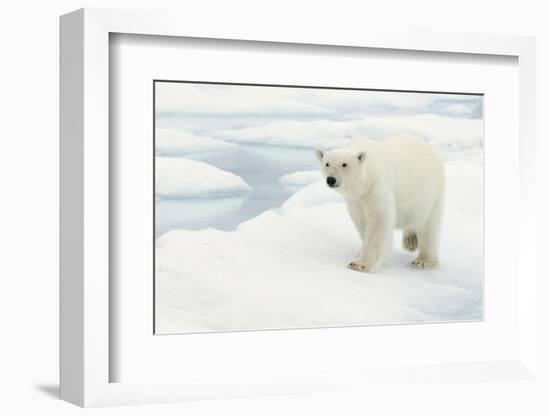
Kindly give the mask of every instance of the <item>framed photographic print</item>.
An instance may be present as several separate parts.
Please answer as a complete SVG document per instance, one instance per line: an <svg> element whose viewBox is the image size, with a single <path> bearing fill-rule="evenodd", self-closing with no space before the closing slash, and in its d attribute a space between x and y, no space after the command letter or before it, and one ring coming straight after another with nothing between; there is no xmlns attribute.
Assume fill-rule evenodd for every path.
<svg viewBox="0 0 550 416"><path fill-rule="evenodd" d="M523 380L534 374L535 322L534 218L529 214L532 200L534 120L534 40L524 37L453 34L347 32L327 38L323 30L284 32L272 25L241 27L237 33L229 22L208 30L188 16L86 9L61 17L61 397L82 407L333 390L353 386L433 380Z"/></svg>

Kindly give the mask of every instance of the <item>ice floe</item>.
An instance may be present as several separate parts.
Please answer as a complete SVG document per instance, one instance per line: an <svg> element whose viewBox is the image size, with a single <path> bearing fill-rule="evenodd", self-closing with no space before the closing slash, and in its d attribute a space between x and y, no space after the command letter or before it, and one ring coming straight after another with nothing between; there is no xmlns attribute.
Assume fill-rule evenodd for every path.
<svg viewBox="0 0 550 416"><path fill-rule="evenodd" d="M230 172L218 168L206 163L178 157L157 157L155 165L156 175L155 174L156 184L155 189L157 198L201 198L225 196L231 196L248 193L251 189L250 186L240 177Z"/></svg>

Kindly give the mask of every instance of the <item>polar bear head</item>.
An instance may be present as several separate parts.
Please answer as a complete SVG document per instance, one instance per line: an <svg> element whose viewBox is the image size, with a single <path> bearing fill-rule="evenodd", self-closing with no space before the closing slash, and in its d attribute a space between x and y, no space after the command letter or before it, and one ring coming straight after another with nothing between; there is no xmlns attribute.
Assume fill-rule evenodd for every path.
<svg viewBox="0 0 550 416"><path fill-rule="evenodd" d="M365 160L366 156L364 151L355 152L349 149L337 149L332 151L316 150L316 156L320 163L322 176L326 181L327 186L334 188L340 192L353 187L361 173L361 167Z"/></svg>

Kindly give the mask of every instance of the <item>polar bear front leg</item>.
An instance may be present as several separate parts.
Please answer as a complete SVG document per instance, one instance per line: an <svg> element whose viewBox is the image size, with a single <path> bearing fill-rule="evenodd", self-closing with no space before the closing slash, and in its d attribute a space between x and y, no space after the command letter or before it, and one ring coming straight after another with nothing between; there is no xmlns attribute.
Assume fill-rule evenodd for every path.
<svg viewBox="0 0 550 416"><path fill-rule="evenodd" d="M392 241L395 211L394 206L391 201L383 204L379 203L365 206L365 224L363 236L363 243L361 249L357 258L348 264L348 268L356 271L365 272L377 272L382 265L386 253L391 245Z"/></svg>
<svg viewBox="0 0 550 416"><path fill-rule="evenodd" d="M356 271L365 272L376 272L380 269L383 259L384 249L386 245L387 227L374 221L372 222L369 221L369 226L366 226L362 247L356 259L352 261L348 264L348 268Z"/></svg>
<svg viewBox="0 0 550 416"><path fill-rule="evenodd" d="M347 209L350 216L355 227L362 242L364 238L365 225L363 208L360 202L355 200L346 200Z"/></svg>

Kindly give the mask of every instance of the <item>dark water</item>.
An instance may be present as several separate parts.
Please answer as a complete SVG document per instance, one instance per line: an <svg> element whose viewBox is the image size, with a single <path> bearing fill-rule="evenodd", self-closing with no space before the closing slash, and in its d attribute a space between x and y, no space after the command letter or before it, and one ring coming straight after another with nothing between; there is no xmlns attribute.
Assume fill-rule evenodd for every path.
<svg viewBox="0 0 550 416"><path fill-rule="evenodd" d="M313 149L306 149L256 145L240 145L233 149L219 152L198 153L184 156L189 159L202 161L240 176L250 185L253 191L246 195L234 197L164 199L156 201L156 238L168 231L176 229L196 230L210 227L222 230L233 230L241 223L269 209L278 207L298 189L280 184L278 180L280 176L302 170L314 170L319 168Z"/></svg>

